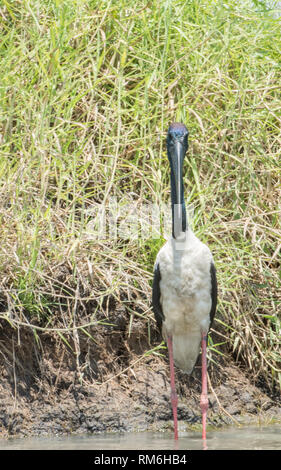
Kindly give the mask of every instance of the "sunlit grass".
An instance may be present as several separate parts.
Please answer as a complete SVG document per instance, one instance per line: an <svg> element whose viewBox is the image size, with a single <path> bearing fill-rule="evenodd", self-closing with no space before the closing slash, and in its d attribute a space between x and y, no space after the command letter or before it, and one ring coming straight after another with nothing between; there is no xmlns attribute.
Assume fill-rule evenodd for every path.
<svg viewBox="0 0 281 470"><path fill-rule="evenodd" d="M85 233L92 208L113 196L143 203L169 202L169 172L165 148L165 133L170 122L176 120L184 121L190 131L190 146L185 168L185 191L187 203L194 207L193 228L203 241L208 243L214 253L219 281L219 317L214 326L229 338L228 349L257 376L265 378L270 387L281 382L280 345L280 260L281 238L280 215L281 172L280 155L280 58L281 36L280 21L253 9L248 2L150 1L39 1L19 2L6 0L1 7L0 37L1 41L0 95L1 105L0 203L1 243L0 254L1 310L13 320L47 327L77 324L76 312L81 324L107 315L109 298L128 305L128 314L145 312L144 321L153 318L150 306L153 261L162 241L120 238L103 240L88 238Z"/></svg>

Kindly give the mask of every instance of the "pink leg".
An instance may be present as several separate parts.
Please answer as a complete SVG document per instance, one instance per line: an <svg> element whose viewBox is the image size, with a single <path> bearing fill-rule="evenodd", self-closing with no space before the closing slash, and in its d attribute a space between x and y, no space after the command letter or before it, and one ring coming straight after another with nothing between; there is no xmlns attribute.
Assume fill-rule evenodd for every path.
<svg viewBox="0 0 281 470"><path fill-rule="evenodd" d="M177 413L177 409L178 399L175 386L175 378L174 367L173 352L173 348L172 337L168 335L167 341L169 354L170 370L171 395L171 401L173 413L174 425L174 439L178 441L178 430Z"/></svg>
<svg viewBox="0 0 281 470"><path fill-rule="evenodd" d="M207 360L206 356L207 342L207 334L203 333L202 336L202 344L201 342L202 348L202 391L201 395L200 404L202 415L202 436L203 440L206 440L206 422L208 406L207 384Z"/></svg>

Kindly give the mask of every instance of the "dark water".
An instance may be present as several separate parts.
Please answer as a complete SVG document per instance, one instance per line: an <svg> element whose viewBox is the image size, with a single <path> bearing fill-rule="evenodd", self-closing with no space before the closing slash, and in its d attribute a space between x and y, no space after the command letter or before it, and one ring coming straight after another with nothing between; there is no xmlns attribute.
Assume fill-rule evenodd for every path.
<svg viewBox="0 0 281 470"><path fill-rule="evenodd" d="M188 432L184 432L180 433L177 447L175 447L172 433L162 433L142 432L140 433L85 435L76 435L60 437L43 437L0 440L0 450L92 450L115 450L119 449L128 450L171 450L175 449L192 450L202 450L202 441L200 433ZM207 443L208 449L213 450L225 449L230 450L281 450L281 424L273 424L275 425L228 428L223 430L210 431L207 436Z"/></svg>

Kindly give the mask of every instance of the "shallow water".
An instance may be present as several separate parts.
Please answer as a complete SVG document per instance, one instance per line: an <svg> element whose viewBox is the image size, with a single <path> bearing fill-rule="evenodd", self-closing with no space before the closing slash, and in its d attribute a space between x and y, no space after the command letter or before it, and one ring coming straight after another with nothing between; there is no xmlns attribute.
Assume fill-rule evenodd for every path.
<svg viewBox="0 0 281 470"><path fill-rule="evenodd" d="M180 433L177 447L175 447L172 433L162 432L164 433L141 432L141 433L82 435L24 438L13 438L6 440L0 438L0 450L121 450L175 450L202 450L202 441L200 433L190 432L184 432ZM207 436L207 445L209 450L281 450L281 426L277 424L266 426L257 426L234 428L229 428L222 430L210 431Z"/></svg>

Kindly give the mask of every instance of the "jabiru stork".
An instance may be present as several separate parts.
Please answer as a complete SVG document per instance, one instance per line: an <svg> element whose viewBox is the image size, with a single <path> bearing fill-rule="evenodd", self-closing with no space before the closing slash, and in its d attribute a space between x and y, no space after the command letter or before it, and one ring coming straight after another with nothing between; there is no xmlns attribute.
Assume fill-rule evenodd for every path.
<svg viewBox="0 0 281 470"><path fill-rule="evenodd" d="M170 165L171 198L172 206L172 235L160 250L157 255L154 267L154 274L152 296L152 306L158 326L168 346L170 368L171 396L174 424L174 439L178 439L177 405L178 401L175 384L174 362L186 374L191 374L199 354L201 341L202 357L202 391L200 401L202 416L202 438L206 443L206 422L208 406L207 383L207 363L206 354L208 333L216 311L217 297L217 289L216 270L210 249L196 237L188 224L184 198L183 175L183 162L188 146L188 131L185 125L181 123L174 123L169 126L167 137L167 152Z"/></svg>

